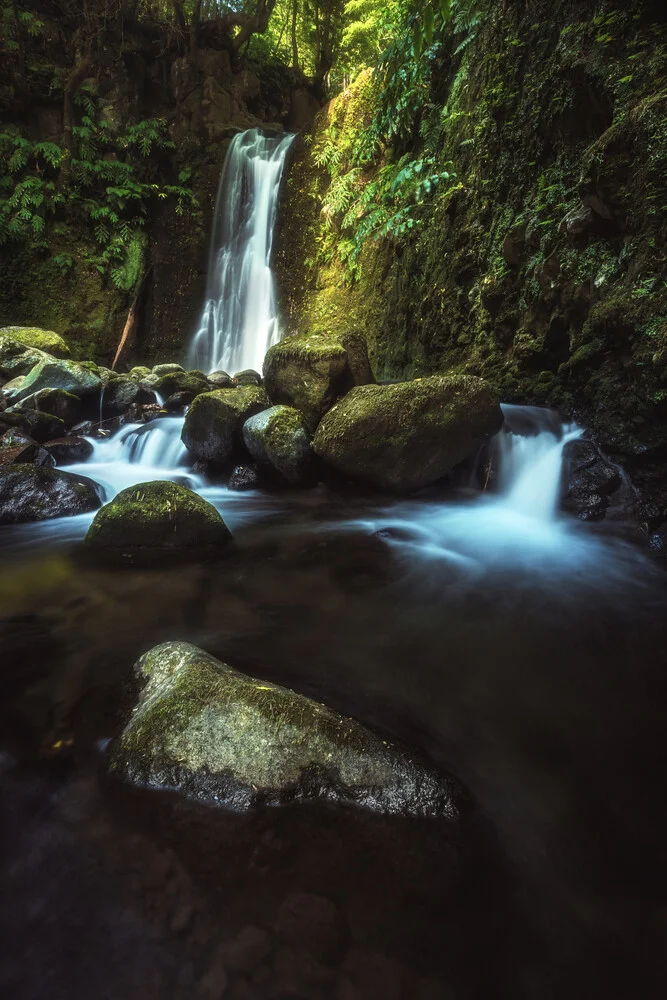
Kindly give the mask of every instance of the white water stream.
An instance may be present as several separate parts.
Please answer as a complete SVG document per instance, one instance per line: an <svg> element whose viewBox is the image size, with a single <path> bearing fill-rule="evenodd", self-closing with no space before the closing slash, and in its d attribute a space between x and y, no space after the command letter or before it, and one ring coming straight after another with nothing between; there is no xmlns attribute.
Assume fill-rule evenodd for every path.
<svg viewBox="0 0 667 1000"><path fill-rule="evenodd" d="M279 340L273 277L270 265L273 233L280 185L286 154L295 136L287 135L266 136L256 128L236 135L231 143L220 179L213 226L205 306L188 354L188 366L208 372L223 370L233 374L247 368L260 371L267 349Z"/></svg>

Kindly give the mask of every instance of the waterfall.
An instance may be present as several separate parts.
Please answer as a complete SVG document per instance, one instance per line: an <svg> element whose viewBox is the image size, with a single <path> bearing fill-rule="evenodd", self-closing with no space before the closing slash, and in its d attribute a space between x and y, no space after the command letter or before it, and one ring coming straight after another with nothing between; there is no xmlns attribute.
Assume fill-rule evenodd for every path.
<svg viewBox="0 0 667 1000"><path fill-rule="evenodd" d="M504 404L502 408L506 424L496 437L499 459L499 488L505 505L508 509L545 521L552 520L556 515L559 499L563 450L566 444L581 436L582 430L575 424L562 425L557 415L548 409Z"/></svg>
<svg viewBox="0 0 667 1000"><path fill-rule="evenodd" d="M270 266L273 233L281 178L286 154L295 136L289 135L267 136L255 128L235 136L231 143L220 178L213 227L205 305L188 354L188 367L210 372L223 369L231 374L249 368L261 371L266 350L279 339L273 278Z"/></svg>

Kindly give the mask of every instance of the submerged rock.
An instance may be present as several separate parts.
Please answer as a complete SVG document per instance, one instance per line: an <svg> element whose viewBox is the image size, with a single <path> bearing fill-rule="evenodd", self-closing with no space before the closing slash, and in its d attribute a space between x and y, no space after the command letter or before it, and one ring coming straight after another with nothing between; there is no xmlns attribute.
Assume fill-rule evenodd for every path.
<svg viewBox="0 0 667 1000"><path fill-rule="evenodd" d="M276 405L251 417L243 424L243 437L245 445L252 456L258 463L273 466L289 483L297 485L307 482L312 475L313 455L311 447L311 440L301 411L282 405Z"/></svg>
<svg viewBox="0 0 667 1000"><path fill-rule="evenodd" d="M264 381L267 392L272 402L285 404L301 410L309 427L314 430L318 422L339 396L354 386L373 381L368 361L365 342L360 335L350 335L349 352L339 339L319 334L289 337L269 349L264 362Z"/></svg>
<svg viewBox="0 0 667 1000"><path fill-rule="evenodd" d="M194 400L186 416L181 438L192 455L198 460L224 463L231 457L235 441L240 437L241 427L248 418L268 407L268 400L263 388L253 385L247 385L200 394Z"/></svg>
<svg viewBox="0 0 667 1000"><path fill-rule="evenodd" d="M390 385L368 385L354 388L325 415L318 427L313 442L314 451L334 469L375 487L399 492L419 488L439 479L476 450L502 425L503 418L497 394L485 381L471 376L433 376L428 378Z"/></svg>
<svg viewBox="0 0 667 1000"><path fill-rule="evenodd" d="M356 804L381 813L415 816L457 817L453 785L404 750L378 737L359 723L286 688L246 676L193 645L169 641L150 650L136 663L135 672L143 688L129 721L110 749L110 772L136 785L176 789L189 797L243 811L259 805L276 805L311 800Z"/></svg>
<svg viewBox="0 0 667 1000"><path fill-rule="evenodd" d="M185 486L165 481L153 481L130 487L122 491L96 514L85 538L87 548L113 560L129 563L148 563L165 558L198 559L213 558L220 555L231 539L231 534L221 516L213 506Z"/></svg>
<svg viewBox="0 0 667 1000"><path fill-rule="evenodd" d="M17 402L34 393L46 388L53 389L57 388L82 398L98 392L102 386L102 381L97 372L93 370L94 366L83 365L72 361L52 359L46 358L35 365L27 376L21 387L12 397L12 402Z"/></svg>
<svg viewBox="0 0 667 1000"><path fill-rule="evenodd" d="M0 338L8 337L28 348L32 348L46 353L56 358L69 358L71 354L69 347L64 338L55 332L35 327L25 327L12 326L0 328Z"/></svg>
<svg viewBox="0 0 667 1000"><path fill-rule="evenodd" d="M18 464L0 467L0 525L44 520L90 512L99 508L102 501L100 487L90 479L48 467Z"/></svg>

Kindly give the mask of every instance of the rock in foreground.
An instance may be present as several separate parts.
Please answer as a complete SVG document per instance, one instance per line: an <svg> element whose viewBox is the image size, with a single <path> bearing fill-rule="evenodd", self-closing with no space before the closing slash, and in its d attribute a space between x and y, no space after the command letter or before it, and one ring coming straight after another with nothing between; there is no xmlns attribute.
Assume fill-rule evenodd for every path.
<svg viewBox="0 0 667 1000"><path fill-rule="evenodd" d="M43 389L61 389L75 396L82 398L99 392L102 386L102 381L98 375L88 367L73 361L50 359L46 359L41 361L32 368L21 387L12 397L12 402L17 402Z"/></svg>
<svg viewBox="0 0 667 1000"><path fill-rule="evenodd" d="M258 463L272 466L291 484L298 485L308 481L311 474L313 459L309 433L306 427L304 418L300 411L290 407L278 405L263 411L248 419L243 426L243 437L245 445L252 456Z"/></svg>
<svg viewBox="0 0 667 1000"><path fill-rule="evenodd" d="M100 488L92 480L49 467L26 464L0 466L0 525L44 520L90 512L99 508L101 503Z"/></svg>
<svg viewBox="0 0 667 1000"><path fill-rule="evenodd" d="M231 539L231 535L221 516L213 506L186 487L167 481L153 481L126 488L98 512L87 533L85 543L89 549L115 562L132 563L149 563L165 559L214 558L220 554Z"/></svg>
<svg viewBox="0 0 667 1000"><path fill-rule="evenodd" d="M354 388L325 415L318 427L313 442L315 453L336 470L375 487L398 492L416 489L436 481L474 452L501 427L503 419L497 395L485 381L471 376L435 376L393 385L368 385Z"/></svg>
<svg viewBox="0 0 667 1000"><path fill-rule="evenodd" d="M167 642L148 651L134 667L143 688L128 724L111 746L110 767L113 774L137 785L176 789L189 797L243 811L256 806L310 800L356 804L381 813L455 818L454 784L430 770L406 752L379 738L362 725L286 688L248 677L186 642Z"/></svg>

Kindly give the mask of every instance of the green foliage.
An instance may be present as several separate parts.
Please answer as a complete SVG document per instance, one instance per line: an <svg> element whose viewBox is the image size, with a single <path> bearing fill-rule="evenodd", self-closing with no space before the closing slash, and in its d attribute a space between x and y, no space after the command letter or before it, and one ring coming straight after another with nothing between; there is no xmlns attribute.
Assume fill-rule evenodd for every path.
<svg viewBox="0 0 667 1000"><path fill-rule="evenodd" d="M108 121L97 119L95 94L83 87L75 99L83 113L78 125L73 128L74 153L70 161L66 151L55 143L43 142L33 143L22 135L0 133L0 244L15 239L48 249L48 229L77 218L87 221L94 239L95 249L92 253L81 252L84 263L92 265L119 288L130 292L138 281L142 271L146 240L143 230L150 205L154 200L173 199L179 214L195 201L189 184L190 170L181 170L176 184L158 184L158 157L161 152L174 150L163 119L144 120L130 125L123 132L116 132ZM61 270L70 270L72 260L56 257L53 264Z"/></svg>

